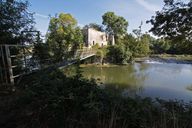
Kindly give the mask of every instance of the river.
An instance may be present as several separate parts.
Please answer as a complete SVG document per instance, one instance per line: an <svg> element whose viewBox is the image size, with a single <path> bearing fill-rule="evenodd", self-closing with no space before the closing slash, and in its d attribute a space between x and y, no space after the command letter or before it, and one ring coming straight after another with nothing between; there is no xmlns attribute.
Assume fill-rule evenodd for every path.
<svg viewBox="0 0 192 128"><path fill-rule="evenodd" d="M119 92L124 96L135 96L137 95L143 97L159 98L167 100L176 100L174 99L181 100L189 102L187 101L192 101L192 65L188 64L180 64L153 62L149 62L147 63L139 63L131 64L124 66L107 66L102 67L91 65L93 66L86 66L82 68L84 77L89 79L93 78L96 79L100 86L104 88L112 88Z"/></svg>

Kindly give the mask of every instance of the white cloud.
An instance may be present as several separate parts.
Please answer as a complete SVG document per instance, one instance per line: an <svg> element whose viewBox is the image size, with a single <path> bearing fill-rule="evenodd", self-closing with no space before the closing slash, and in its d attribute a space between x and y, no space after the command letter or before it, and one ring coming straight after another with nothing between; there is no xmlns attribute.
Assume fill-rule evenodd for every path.
<svg viewBox="0 0 192 128"><path fill-rule="evenodd" d="M147 10L151 12L155 12L156 11L161 10L161 7L157 5L150 3L145 0L136 0L137 3L142 6Z"/></svg>

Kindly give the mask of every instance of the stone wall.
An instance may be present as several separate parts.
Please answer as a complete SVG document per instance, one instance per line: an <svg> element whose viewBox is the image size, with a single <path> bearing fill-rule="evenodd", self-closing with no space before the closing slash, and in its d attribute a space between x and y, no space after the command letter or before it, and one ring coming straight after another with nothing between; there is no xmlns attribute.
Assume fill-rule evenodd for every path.
<svg viewBox="0 0 192 128"><path fill-rule="evenodd" d="M113 45L115 44L114 40L114 36L110 36L104 32L101 32L96 30L92 28L88 28L85 36L86 40L85 43L86 41L86 46L89 47L91 47L97 44L101 47L104 46L105 46L109 44Z"/></svg>

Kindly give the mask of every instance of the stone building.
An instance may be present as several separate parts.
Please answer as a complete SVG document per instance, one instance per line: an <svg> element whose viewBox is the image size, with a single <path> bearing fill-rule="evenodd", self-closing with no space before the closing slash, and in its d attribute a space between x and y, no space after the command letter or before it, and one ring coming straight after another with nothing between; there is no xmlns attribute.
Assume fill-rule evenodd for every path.
<svg viewBox="0 0 192 128"><path fill-rule="evenodd" d="M98 31L92 28L88 28L87 30L86 28L84 35L85 33L84 37L85 35L85 46L87 47L91 47L97 44L101 47L103 46L110 45L114 45L115 43L114 36L112 35L110 35L104 32Z"/></svg>

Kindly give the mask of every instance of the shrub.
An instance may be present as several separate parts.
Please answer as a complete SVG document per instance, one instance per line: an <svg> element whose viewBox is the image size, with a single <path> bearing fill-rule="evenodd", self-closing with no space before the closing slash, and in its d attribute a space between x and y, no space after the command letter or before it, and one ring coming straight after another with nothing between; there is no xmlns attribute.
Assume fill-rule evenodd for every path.
<svg viewBox="0 0 192 128"><path fill-rule="evenodd" d="M115 46L110 46L108 49L108 51L107 56L110 61L110 62L118 64L125 64L131 61L132 57L132 56L131 52L122 45L113 45Z"/></svg>
<svg viewBox="0 0 192 128"><path fill-rule="evenodd" d="M114 94L113 91L103 90L97 86L94 80L89 81L81 77L79 68L76 76L70 77L66 77L61 71L57 70L52 72L46 71L41 71L25 77L17 90L17 95L13 94L11 102L6 101L4 105L0 105L0 126L4 128L16 127L21 128L95 128L126 128L124 127L133 128L162 128L166 127L185 128L190 128L192 125L192 103L187 104L182 102L172 101L165 101L157 99L154 103L150 98L141 99L139 96L134 99L127 97L128 98L123 97L119 94Z"/></svg>

